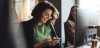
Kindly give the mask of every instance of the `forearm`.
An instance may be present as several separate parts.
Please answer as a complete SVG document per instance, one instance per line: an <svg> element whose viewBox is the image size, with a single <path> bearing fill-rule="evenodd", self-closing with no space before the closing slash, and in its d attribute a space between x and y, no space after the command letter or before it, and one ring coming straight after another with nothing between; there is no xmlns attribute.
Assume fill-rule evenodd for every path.
<svg viewBox="0 0 100 48"><path fill-rule="evenodd" d="M34 44L34 48L41 48L46 45L47 45L44 41L39 43Z"/></svg>

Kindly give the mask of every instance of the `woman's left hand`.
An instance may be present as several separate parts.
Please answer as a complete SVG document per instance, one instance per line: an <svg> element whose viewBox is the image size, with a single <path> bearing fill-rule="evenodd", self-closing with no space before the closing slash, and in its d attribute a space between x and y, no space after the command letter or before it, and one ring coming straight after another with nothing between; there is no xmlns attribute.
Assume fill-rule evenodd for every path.
<svg viewBox="0 0 100 48"><path fill-rule="evenodd" d="M51 42L51 46L55 46L58 42L59 44L60 38L56 37L58 38L54 37L53 37Z"/></svg>
<svg viewBox="0 0 100 48"><path fill-rule="evenodd" d="M60 42L60 38L56 38L52 40L56 41L55 42L55 44L59 43Z"/></svg>

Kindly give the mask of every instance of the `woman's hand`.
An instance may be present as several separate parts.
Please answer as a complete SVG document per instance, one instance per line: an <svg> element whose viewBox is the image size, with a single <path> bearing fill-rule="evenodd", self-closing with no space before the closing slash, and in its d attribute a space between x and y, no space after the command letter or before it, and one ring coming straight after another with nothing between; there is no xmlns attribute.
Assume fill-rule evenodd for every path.
<svg viewBox="0 0 100 48"><path fill-rule="evenodd" d="M51 46L53 46L59 41L55 39L55 40L50 39L52 38L48 38L43 41L46 45Z"/></svg>
<svg viewBox="0 0 100 48"><path fill-rule="evenodd" d="M34 45L34 48L42 48L42 47L50 44L52 40L51 38L46 38L44 41L37 43Z"/></svg>
<svg viewBox="0 0 100 48"><path fill-rule="evenodd" d="M59 43L59 42L61 38L55 37L53 37L53 40L57 40L57 43L55 44Z"/></svg>
<svg viewBox="0 0 100 48"><path fill-rule="evenodd" d="M51 42L50 42L49 46L55 46L58 42L59 44L60 38L53 37Z"/></svg>
<svg viewBox="0 0 100 48"><path fill-rule="evenodd" d="M50 38L46 38L43 42L47 45L48 44L53 40Z"/></svg>
<svg viewBox="0 0 100 48"><path fill-rule="evenodd" d="M55 46L55 44L59 43L60 39L58 38L50 39L52 38L47 38L42 42L38 43L33 46L36 48L40 48L46 45L51 46Z"/></svg>

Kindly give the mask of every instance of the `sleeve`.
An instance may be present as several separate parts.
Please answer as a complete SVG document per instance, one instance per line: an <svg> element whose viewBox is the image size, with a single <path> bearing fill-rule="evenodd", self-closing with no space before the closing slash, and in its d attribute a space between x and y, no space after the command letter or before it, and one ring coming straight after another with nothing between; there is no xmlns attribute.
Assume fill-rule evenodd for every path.
<svg viewBox="0 0 100 48"><path fill-rule="evenodd" d="M75 31L75 27L74 27L72 22L69 20L65 23L65 30L66 32L70 32L74 33Z"/></svg>
<svg viewBox="0 0 100 48"><path fill-rule="evenodd" d="M65 29L65 41L66 39L65 43L67 44L69 41L69 43L73 44L72 41L73 43L75 32L75 30L71 24L71 21L67 21L67 23L66 21L64 25Z"/></svg>

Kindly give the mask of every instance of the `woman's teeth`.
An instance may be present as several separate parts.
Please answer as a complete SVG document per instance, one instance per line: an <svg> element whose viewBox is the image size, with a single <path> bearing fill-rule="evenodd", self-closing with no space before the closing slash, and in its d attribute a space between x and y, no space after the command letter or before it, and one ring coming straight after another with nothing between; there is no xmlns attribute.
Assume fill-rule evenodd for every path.
<svg viewBox="0 0 100 48"><path fill-rule="evenodd" d="M44 20L47 21L47 19Z"/></svg>

